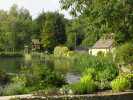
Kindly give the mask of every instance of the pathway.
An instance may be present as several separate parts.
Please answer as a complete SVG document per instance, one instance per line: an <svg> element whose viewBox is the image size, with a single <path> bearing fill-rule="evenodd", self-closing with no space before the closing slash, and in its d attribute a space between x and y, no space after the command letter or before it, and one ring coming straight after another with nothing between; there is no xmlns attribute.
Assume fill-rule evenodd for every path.
<svg viewBox="0 0 133 100"><path fill-rule="evenodd" d="M9 96L0 96L0 100L10 100L12 98L27 98L32 96L32 94L24 94L26 95L21 95Z"/></svg>

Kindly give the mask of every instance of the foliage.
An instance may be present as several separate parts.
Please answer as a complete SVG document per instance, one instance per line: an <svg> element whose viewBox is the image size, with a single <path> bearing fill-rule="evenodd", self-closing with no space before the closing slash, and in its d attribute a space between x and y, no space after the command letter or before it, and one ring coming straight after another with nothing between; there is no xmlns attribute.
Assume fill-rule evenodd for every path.
<svg viewBox="0 0 133 100"><path fill-rule="evenodd" d="M61 73L54 71L53 70L48 68L45 66L37 65L35 65L31 67L23 67L22 71L21 72L19 77L18 75L15 81L19 81L18 80L25 83L26 87L29 88L27 87L31 88L31 91L36 90L43 89L50 86L61 87L64 83L65 85L65 80L63 75Z"/></svg>
<svg viewBox="0 0 133 100"><path fill-rule="evenodd" d="M86 75L82 77L79 83L72 84L71 87L72 91L76 94L82 94L91 93L96 91L96 85L93 79L91 79L93 78L87 75Z"/></svg>
<svg viewBox="0 0 133 100"><path fill-rule="evenodd" d="M133 2L130 0L101 0L88 0L60 0L61 5L62 9L66 10L70 9L71 13L75 16L77 16L70 20L66 19L65 19L63 15L58 13L59 12L42 12L36 19L32 19L32 18L28 10L23 8L19 9L16 5L14 5L10 8L9 12L1 10L0 11L0 17L1 21L0 26L0 51L19 51L24 49L24 45L29 45L27 46L31 47L31 39L36 38L40 39L41 43L42 50L44 49L52 52L54 48L58 45L63 44L67 45L70 49L73 49L77 47L82 47L87 48L91 46L102 36L107 34L114 33L114 37L116 44L120 44L131 41L132 43L133 37L133 28L132 26L133 20L132 12L133 14L132 5ZM18 44L23 44L21 45Z"/></svg>
<svg viewBox="0 0 133 100"><path fill-rule="evenodd" d="M67 9L71 8L70 11L71 9L70 13L75 16L79 15L80 12L81 14L84 10L84 8L85 10L87 6L89 3L90 5L92 0L86 0L88 1L82 0L77 0L79 1L75 0L60 0L61 5L62 9L64 9L69 10Z"/></svg>
<svg viewBox="0 0 133 100"><path fill-rule="evenodd" d="M54 69L64 74L67 74L71 69L72 64L71 66L72 62L70 59L66 58L56 58L58 59L54 59Z"/></svg>
<svg viewBox="0 0 133 100"><path fill-rule="evenodd" d="M86 72L84 73L91 73L89 74L93 73L95 77L95 79L99 81L103 80L107 80L109 81L113 79L117 76L118 72L118 70L116 66L114 61L113 61L112 57L106 56L101 57L97 57L89 55L83 54L78 54L74 57L76 57L75 59L75 63L74 63L77 69L81 70L82 73L85 69Z"/></svg>
<svg viewBox="0 0 133 100"><path fill-rule="evenodd" d="M22 94L27 93L27 91L23 83L18 82L16 83L12 83L6 86L3 91L3 95L11 95Z"/></svg>
<svg viewBox="0 0 133 100"><path fill-rule="evenodd" d="M106 89L110 89L110 83L118 74L118 68L116 66L115 62L113 61L113 57L111 55L101 56L97 56L97 57L89 55L83 54L79 54L75 55L75 62L73 66L77 66L75 67L73 67L82 73L82 75L89 75L96 83L98 87L98 89L102 90Z"/></svg>
<svg viewBox="0 0 133 100"><path fill-rule="evenodd" d="M34 91L38 91L37 93L39 94L52 95L56 94L56 89L57 91L56 86L57 88L62 86L62 85L66 84L65 80L64 75L61 74L61 73L54 71L53 70L48 68L45 66L36 65L35 67L35 65L31 67L23 67L18 75L15 76L11 78L11 80L7 85L3 84L5 85L2 92L1 91L1 95L15 95L19 94L32 93ZM42 91L45 90L44 92Z"/></svg>
<svg viewBox="0 0 133 100"><path fill-rule="evenodd" d="M131 64L132 64L133 60L133 44L131 43L127 43L125 44L121 45L123 46L118 47L117 51L116 52L116 61L120 63Z"/></svg>
<svg viewBox="0 0 133 100"><path fill-rule="evenodd" d="M68 20L66 23L66 30L67 38L66 45L71 49L73 49L77 47L77 46L81 46L85 36L85 33L88 31L84 30L85 24L84 26L85 23L81 20L83 19L77 19L79 20L75 19L73 20Z"/></svg>
<svg viewBox="0 0 133 100"><path fill-rule="evenodd" d="M1 86L7 84L9 81L10 83L10 79L9 75L6 75L8 74L4 71L0 69L0 84Z"/></svg>
<svg viewBox="0 0 133 100"><path fill-rule="evenodd" d="M131 89L133 89L133 74L131 73L129 74L123 74L123 77L127 78L130 82L131 84Z"/></svg>
<svg viewBox="0 0 133 100"><path fill-rule="evenodd" d="M65 27L65 21L64 16L56 12L54 13L49 12L45 14L45 20L43 24L41 37L42 41L43 47L48 50L53 50L55 46L60 44L64 44L66 40Z"/></svg>
<svg viewBox="0 0 133 100"><path fill-rule="evenodd" d="M54 48L54 56L57 57L62 57L67 56L69 49L66 47L60 46L58 46Z"/></svg>
<svg viewBox="0 0 133 100"><path fill-rule="evenodd" d="M120 91L124 91L131 88L131 86L130 81L126 78L122 76L121 76L117 78L111 82L111 86L113 91L119 92Z"/></svg>
<svg viewBox="0 0 133 100"><path fill-rule="evenodd" d="M31 39L38 38L36 39L40 39L44 48L44 49L49 50L51 51L56 45L63 44L66 42L65 25L66 21L63 15L58 13L59 12L45 12L47 13L42 12L37 18L33 20L28 10L23 8L21 8L19 9L17 5L13 5L10 9L9 12L1 10L0 11L0 21L1 19L0 28L0 51L19 51L24 49L24 45L29 45L27 46L31 47Z"/></svg>
<svg viewBox="0 0 133 100"><path fill-rule="evenodd" d="M1 37L0 42L1 46L0 47L2 50L6 50L11 51L23 49L23 48L25 44L29 44L30 40L30 38L32 30L31 26L32 24L32 20L28 10L21 8L23 9L17 9L19 8L15 5L13 5L10 10L9 13L5 12L6 11L1 11L0 17L2 18L0 26L2 27L0 27Z"/></svg>
<svg viewBox="0 0 133 100"><path fill-rule="evenodd" d="M57 57L71 57L75 55L75 52L69 50L67 47L63 46L58 46L54 48L54 56Z"/></svg>
<svg viewBox="0 0 133 100"><path fill-rule="evenodd" d="M85 40L89 38L89 37L91 33L95 36L92 39L92 40L99 39L102 34L103 36L103 33L107 34L111 32L111 33L115 33L114 36L116 43L120 44L128 41L132 41L133 37L133 29L132 25L133 19L132 12L133 14L132 7L133 2L130 0L93 0L60 0L61 5L62 9L69 10L72 15L75 16L76 16L77 19L83 19L86 25L83 29L88 30L87 35L88 33L88 37L86 36Z"/></svg>

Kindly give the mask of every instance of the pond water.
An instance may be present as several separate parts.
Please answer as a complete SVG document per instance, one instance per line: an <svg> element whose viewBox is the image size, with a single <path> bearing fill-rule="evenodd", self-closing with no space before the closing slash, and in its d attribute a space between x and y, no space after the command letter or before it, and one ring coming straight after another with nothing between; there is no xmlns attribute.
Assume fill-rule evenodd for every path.
<svg viewBox="0 0 133 100"><path fill-rule="evenodd" d="M21 67L22 66L26 66L24 65L30 66L31 63L41 63L43 66L43 64L47 64L50 68L53 67L54 69L55 70L63 73L64 75L65 73L66 79L69 83L77 82L79 79L80 75L75 71L71 68L71 61L64 59L45 60L41 60L38 58L35 59L29 62L25 62L24 58L20 57L0 57L0 69L1 69L7 72L8 73L15 73L19 72L19 71Z"/></svg>
<svg viewBox="0 0 133 100"><path fill-rule="evenodd" d="M0 69L1 69L7 72L8 73L15 73L19 71L20 70L20 66L22 66L24 60L22 59L24 58L18 57L0 57Z"/></svg>

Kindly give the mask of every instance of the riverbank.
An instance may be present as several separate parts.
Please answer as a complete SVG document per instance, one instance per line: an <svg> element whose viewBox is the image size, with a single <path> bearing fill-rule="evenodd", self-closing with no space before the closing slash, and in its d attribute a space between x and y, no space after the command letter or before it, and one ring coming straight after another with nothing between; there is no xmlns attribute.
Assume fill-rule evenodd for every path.
<svg viewBox="0 0 133 100"><path fill-rule="evenodd" d="M40 96L33 96L32 94L24 95L8 96L0 97L0 100L132 100L133 98L133 91L129 91L125 92L114 93L110 92L98 92L94 94L78 95L72 95L56 96L50 96L46 97Z"/></svg>
<svg viewBox="0 0 133 100"><path fill-rule="evenodd" d="M0 57L23 57L24 56L23 52L0 52Z"/></svg>

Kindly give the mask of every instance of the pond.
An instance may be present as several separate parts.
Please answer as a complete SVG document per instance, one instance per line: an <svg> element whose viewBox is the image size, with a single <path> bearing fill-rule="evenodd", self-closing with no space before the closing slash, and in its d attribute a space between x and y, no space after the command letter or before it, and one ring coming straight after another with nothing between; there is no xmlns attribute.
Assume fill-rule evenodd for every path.
<svg viewBox="0 0 133 100"><path fill-rule="evenodd" d="M22 57L0 57L0 69L1 69L7 72L8 73L15 73L19 71L20 69L20 65L21 67L24 61Z"/></svg>
<svg viewBox="0 0 133 100"><path fill-rule="evenodd" d="M31 65L31 63L36 63L43 64L41 65L47 64L49 68L53 67L54 69L55 70L63 73L64 75L65 73L66 79L69 83L77 82L78 81L80 77L79 73L73 70L71 66L71 61L64 59L51 59L45 60L47 59L43 60L38 58L34 59L31 60L33 61L30 61L26 62L23 57L0 57L0 69L1 69L7 72L8 73L16 73L20 71L21 66L27 66L27 67Z"/></svg>

